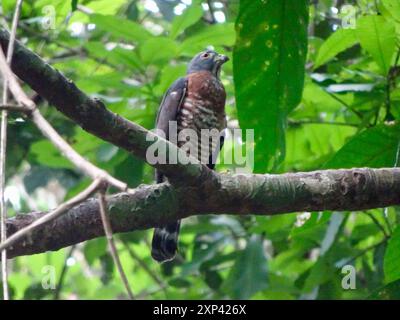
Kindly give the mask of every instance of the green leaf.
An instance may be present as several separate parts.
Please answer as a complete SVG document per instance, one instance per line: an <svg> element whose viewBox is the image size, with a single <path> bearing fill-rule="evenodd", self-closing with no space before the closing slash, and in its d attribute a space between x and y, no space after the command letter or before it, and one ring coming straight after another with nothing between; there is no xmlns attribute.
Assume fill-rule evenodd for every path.
<svg viewBox="0 0 400 320"><path fill-rule="evenodd" d="M395 51L396 41L395 28L394 24L389 21L386 21L382 16L372 15L370 16L364 16L358 19L356 32L361 45L374 59L383 72L387 74L389 70L392 58Z"/></svg>
<svg viewBox="0 0 400 320"><path fill-rule="evenodd" d="M109 284L112 279L114 275L113 273L114 269L114 264L113 260L111 256L107 254L106 254L99 257L101 268L102 273L100 278L102 283L106 285Z"/></svg>
<svg viewBox="0 0 400 320"><path fill-rule="evenodd" d="M43 286L42 282L34 282L25 290L23 299L30 300L39 300L43 299L47 296L51 296L51 290L47 290L43 288Z"/></svg>
<svg viewBox="0 0 400 320"><path fill-rule="evenodd" d="M382 5L386 8L389 14L398 22L400 22L400 1L398 0L381 0Z"/></svg>
<svg viewBox="0 0 400 320"><path fill-rule="evenodd" d="M119 149L114 145L108 143L104 143L97 149L96 156L98 162L109 162L117 153Z"/></svg>
<svg viewBox="0 0 400 320"><path fill-rule="evenodd" d="M223 24L218 24L210 26L195 34L187 39L182 43L180 51L191 55L203 50L209 46L215 46L213 47L224 46L230 46L234 44L235 40L235 36L234 25L231 23L225 23Z"/></svg>
<svg viewBox="0 0 400 320"><path fill-rule="evenodd" d="M110 32L113 36L124 39L130 41L137 42L141 42L146 40L150 38L151 34L144 28L140 25L132 21L114 16L110 15L92 14L90 17L90 21L95 24L105 32Z"/></svg>
<svg viewBox="0 0 400 320"><path fill-rule="evenodd" d="M174 81L180 77L185 75L187 67L187 66L183 64L178 64L180 65L167 65L161 70L161 74L159 83L154 87L154 90L161 96L166 92L169 87Z"/></svg>
<svg viewBox="0 0 400 320"><path fill-rule="evenodd" d="M400 280L390 283L382 288L379 289L372 293L368 298L370 300L400 300Z"/></svg>
<svg viewBox="0 0 400 320"><path fill-rule="evenodd" d="M176 43L172 40L168 38L160 37L156 37L158 38L153 38L146 41L141 48L140 53L143 60L146 63L166 62L173 58L177 55L178 51L178 47Z"/></svg>
<svg viewBox="0 0 400 320"><path fill-rule="evenodd" d="M97 238L99 239L94 239L86 242L84 249L84 254L85 258L89 265L92 265L96 259L106 254L107 250L107 243L105 238Z"/></svg>
<svg viewBox="0 0 400 320"><path fill-rule="evenodd" d="M100 93L111 88L116 89L120 89L127 88L127 85L123 83L123 78L124 78L123 74L113 72L102 74L94 74L87 77L83 77L76 81L78 87L83 90L87 93Z"/></svg>
<svg viewBox="0 0 400 320"><path fill-rule="evenodd" d="M34 154L36 161L42 165L53 168L65 168L74 169L74 167L48 140L40 140L32 145L30 150L33 156Z"/></svg>
<svg viewBox="0 0 400 320"><path fill-rule="evenodd" d="M90 9L95 13L100 13L104 15L108 15L112 16L116 15L121 11L120 9L122 5L126 5L127 0L115 0L111 1L107 0L97 0L95 1L81 1L82 4L89 9ZM70 23L77 22L85 22L85 23L89 21L91 16L78 10L76 10L70 19ZM60 16L60 23L65 24L65 16L58 6L56 7L57 17ZM37 7L41 10L45 6L42 0L38 0L34 2ZM60 2L60 4L64 4L68 3L64 0L52 0L48 3L52 5L56 2Z"/></svg>
<svg viewBox="0 0 400 320"><path fill-rule="evenodd" d="M123 160L113 166L114 170L114 175L115 177L124 181L131 187L135 187L142 183L143 175L144 162L140 159L135 156L129 154L123 158ZM129 175L126 173L129 172ZM134 233L137 234L139 233Z"/></svg>
<svg viewBox="0 0 400 320"><path fill-rule="evenodd" d="M303 293L310 293L315 287L325 283L331 279L335 274L335 269L333 265L326 256L321 256L317 261L312 267L311 269L304 274L305 278L303 287L302 289Z"/></svg>
<svg viewBox="0 0 400 320"><path fill-rule="evenodd" d="M396 158L398 151L400 140L400 124L390 125L382 124L364 131L356 135L335 154L324 166L326 168L341 168L364 167L371 167L375 168L380 167L393 167L396 162Z"/></svg>
<svg viewBox="0 0 400 320"><path fill-rule="evenodd" d="M128 6L126 10L126 15L128 19L133 21L137 21L139 17L139 12L138 5L137 1L131 1Z"/></svg>
<svg viewBox="0 0 400 320"><path fill-rule="evenodd" d="M338 54L343 51L355 45L358 41L356 34L353 29L340 29L335 32L329 36L321 46L318 52L318 54L315 62L314 69L324 64L333 58Z"/></svg>
<svg viewBox="0 0 400 320"><path fill-rule="evenodd" d="M213 271L207 270L205 273L205 281L210 288L216 290L218 290L220 287L223 281L223 280L219 273L215 271Z"/></svg>
<svg viewBox="0 0 400 320"><path fill-rule="evenodd" d="M214 238L211 242L207 241L203 241L200 239L196 242L193 251L193 255L192 260L188 263L182 266L181 276L183 276L198 271L202 264L216 256L219 250L225 243L225 237L221 237L219 238Z"/></svg>
<svg viewBox="0 0 400 320"><path fill-rule="evenodd" d="M307 47L308 1L304 0L294 1L285 0L279 1L258 1L242 0L238 18L236 22L237 39L233 56L234 75L237 107L241 129L254 129L255 143L255 172L262 172L275 168L285 157L285 129L287 114L297 106L301 98L304 80L304 69Z"/></svg>
<svg viewBox="0 0 400 320"><path fill-rule="evenodd" d="M203 12L202 8L200 4L193 4L180 15L175 17L172 24L170 33L170 37L174 39L182 32L187 28L192 25L196 23L202 16Z"/></svg>
<svg viewBox="0 0 400 320"><path fill-rule="evenodd" d="M118 65L122 64L131 69L140 69L142 63L138 57L136 51L128 50L120 47L116 47L111 50L107 50L104 44L100 42L92 41L85 44L85 49L88 50L90 57L97 57L98 59L105 60L113 65Z"/></svg>
<svg viewBox="0 0 400 320"><path fill-rule="evenodd" d="M78 3L78 0L71 0L71 10L72 12L76 11Z"/></svg>
<svg viewBox="0 0 400 320"><path fill-rule="evenodd" d="M296 214L285 214L285 215L266 217L256 217L256 222L253 227L248 231L252 233L263 234L270 240L274 241L287 239L288 235L290 232L293 225L296 220Z"/></svg>
<svg viewBox="0 0 400 320"><path fill-rule="evenodd" d="M266 289L268 285L267 262L263 247L263 242L260 236L253 235L248 242L247 246L238 256L233 267L230 272L224 286L225 289L233 299L245 299L249 298L257 292Z"/></svg>
<svg viewBox="0 0 400 320"><path fill-rule="evenodd" d="M385 253L384 262L384 266L385 282L389 283L400 279L400 226L397 226L390 239Z"/></svg>
<svg viewBox="0 0 400 320"><path fill-rule="evenodd" d="M176 279L172 279L167 283L171 286L177 288L186 288L190 286L191 284L192 283L183 278L174 278Z"/></svg>
<svg viewBox="0 0 400 320"><path fill-rule="evenodd" d="M331 214L328 210L322 214L322 216L318 213L313 213L309 219L305 223L299 227L296 227L292 229L290 237L292 241L293 248L297 248L304 252L313 248L320 243L326 237L327 229L331 219Z"/></svg>

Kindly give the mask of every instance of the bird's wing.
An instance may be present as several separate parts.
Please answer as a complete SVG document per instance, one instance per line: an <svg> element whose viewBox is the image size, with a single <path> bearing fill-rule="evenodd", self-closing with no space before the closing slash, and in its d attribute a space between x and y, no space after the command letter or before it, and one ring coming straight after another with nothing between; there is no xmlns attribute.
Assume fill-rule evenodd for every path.
<svg viewBox="0 0 400 320"><path fill-rule="evenodd" d="M169 88L163 98L158 111L156 119L156 128L163 131L167 140L169 139L169 121L176 121L177 115L180 108L186 95L187 89L187 78L178 78ZM164 179L162 174L156 169L156 179L157 183L161 183Z"/></svg>
<svg viewBox="0 0 400 320"><path fill-rule="evenodd" d="M164 96L159 108L156 119L156 128L162 130L165 134L168 141L169 121L176 121L177 114L182 104L186 94L187 88L187 78L178 78L169 88Z"/></svg>

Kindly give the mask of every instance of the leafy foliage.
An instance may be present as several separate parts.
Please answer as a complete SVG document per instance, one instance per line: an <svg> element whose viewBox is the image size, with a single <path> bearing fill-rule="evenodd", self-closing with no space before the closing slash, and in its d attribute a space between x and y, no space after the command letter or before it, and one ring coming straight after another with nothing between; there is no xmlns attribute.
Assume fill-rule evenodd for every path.
<svg viewBox="0 0 400 320"><path fill-rule="evenodd" d="M255 172L265 172L266 168L275 168L285 157L285 124L287 115L300 101L302 92L307 44L308 4L306 0L296 1L287 0L255 2L250 0L241 2L239 13L236 24L237 34L237 40L234 51L234 66L236 97L239 118L241 127L255 130ZM256 112L259 117L253 117Z"/></svg>
<svg viewBox="0 0 400 320"><path fill-rule="evenodd" d="M398 262L400 258L399 256L400 254L398 249L400 244L400 229L398 226L392 236L389 242L385 255L384 266L385 278L386 282L390 283L391 282L400 279L400 272L398 266Z"/></svg>
<svg viewBox="0 0 400 320"><path fill-rule="evenodd" d="M232 298L239 299L246 299L250 297L255 293L266 288L268 285L267 260L265 256L263 245L263 240L261 237L254 235L249 240L246 247L237 257L235 263L228 276L226 283L226 290L231 293Z"/></svg>
<svg viewBox="0 0 400 320"><path fill-rule="evenodd" d="M250 0L210 1L87 0L83 1L24 1L18 38L71 79L85 92L103 100L111 110L147 128L152 128L156 110L164 92L173 81L185 73L188 59L209 45L233 58L233 63L226 63L221 77L228 95L226 110L229 124L255 130L255 172L305 171L326 168L348 168L356 166L391 167L399 165L400 143L400 98L399 73L400 15L398 0L341 1L353 10L336 7L337 1L323 0L310 2L305 0L257 1ZM135 294L144 299L190 299L241 298L248 299L398 299L400 294L399 207L358 212L315 212L262 217L201 216L188 219L183 223L179 258L159 266L152 260L149 253L150 231L140 231L117 236L117 244L121 259ZM28 121L13 113L10 120L7 166L7 195L10 214L50 209L83 189L89 183L40 134ZM61 299L111 299L125 297L125 292L107 251L105 239L95 239L79 245L71 252L69 248L33 256L19 257L13 262L10 278L13 299L54 299L56 291L42 289L48 266L53 267ZM46 117L74 148L95 164L133 186L153 182L153 170L147 165L123 151L84 132L43 101L39 106ZM356 271L356 290L342 289L342 266L352 265ZM5 0L2 4L6 19L11 22L15 1ZM219 164L218 171L235 171L235 167ZM232 144L226 143L224 152L231 152ZM49 26L48 12L56 13ZM43 9L52 5L53 11Z"/></svg>

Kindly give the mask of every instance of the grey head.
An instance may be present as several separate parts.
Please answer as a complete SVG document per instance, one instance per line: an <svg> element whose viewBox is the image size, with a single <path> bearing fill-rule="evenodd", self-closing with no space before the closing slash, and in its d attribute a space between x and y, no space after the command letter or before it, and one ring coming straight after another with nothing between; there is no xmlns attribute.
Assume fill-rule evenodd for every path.
<svg viewBox="0 0 400 320"><path fill-rule="evenodd" d="M219 54L212 50L206 50L201 52L194 57L189 64L187 74L190 74L195 72L204 71L208 71L212 73L215 77L219 78L220 73L222 65L230 59L227 56Z"/></svg>

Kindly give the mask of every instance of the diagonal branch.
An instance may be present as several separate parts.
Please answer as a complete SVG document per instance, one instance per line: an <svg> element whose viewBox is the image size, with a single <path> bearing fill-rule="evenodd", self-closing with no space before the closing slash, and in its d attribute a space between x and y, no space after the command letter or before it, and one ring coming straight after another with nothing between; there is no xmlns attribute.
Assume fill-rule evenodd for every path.
<svg viewBox="0 0 400 320"><path fill-rule="evenodd" d="M38 56L16 41L12 67L12 71L42 97L86 131L102 139L133 153L145 161L147 149L155 142L166 145L166 154L177 154L180 159L187 159L186 154L171 143L140 126L106 109L103 103L99 100L90 98L83 92L77 88L73 82L65 77L58 71L49 65ZM213 172L193 158L189 164L159 164L153 165L169 177L170 181L183 182L187 184L197 184L200 179L205 181L208 177L213 176ZM7 31L0 29L0 48L7 49L9 38Z"/></svg>

